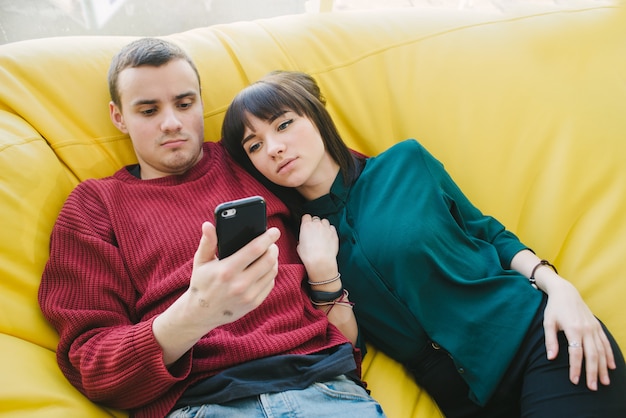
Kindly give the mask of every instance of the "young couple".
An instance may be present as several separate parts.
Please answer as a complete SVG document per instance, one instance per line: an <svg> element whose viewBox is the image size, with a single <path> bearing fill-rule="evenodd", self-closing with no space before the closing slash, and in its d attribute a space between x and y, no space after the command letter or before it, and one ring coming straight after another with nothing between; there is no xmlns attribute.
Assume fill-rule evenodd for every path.
<svg viewBox="0 0 626 418"><path fill-rule="evenodd" d="M111 121L132 141L139 162L107 178L82 182L70 195L52 232L50 258L43 275L39 295L42 311L60 333L57 359L68 380L93 401L130 410L134 416L204 417L209 416L385 416L380 406L369 396L360 379L360 348L366 339L404 364L449 417L570 416L624 416L625 362L614 340L587 308L576 290L494 219L484 216L467 201L438 162L413 140L402 143L373 159L350 153L339 137L314 79L302 73L277 72L240 92L225 115L223 143L204 142L200 79L194 63L178 46L151 38L134 41L114 56L109 73ZM217 259L215 230L210 217L217 203L258 193L267 200L269 230L229 258ZM289 209L299 222L288 226ZM233 164L224 148L246 169ZM525 277L530 277L543 292L535 289Z"/></svg>

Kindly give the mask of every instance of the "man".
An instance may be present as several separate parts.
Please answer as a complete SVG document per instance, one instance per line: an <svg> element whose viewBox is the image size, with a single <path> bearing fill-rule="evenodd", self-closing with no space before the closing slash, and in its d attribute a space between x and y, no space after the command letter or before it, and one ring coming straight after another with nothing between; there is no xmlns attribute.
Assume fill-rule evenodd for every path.
<svg viewBox="0 0 626 418"><path fill-rule="evenodd" d="M61 334L57 354L60 367L71 383L93 401L131 411L136 417L237 416L384 416L379 405L367 394L359 379L358 355L338 327L354 330L352 310L336 308L328 315L313 306L302 283L306 272L296 253L297 242L282 222L288 218L287 210L277 199L229 159L221 144L203 141L203 109L198 71L189 57L176 45L147 37L127 45L113 59L109 72L110 113L113 124L131 138L139 164L121 169L109 178L83 181L69 196L52 233L49 261L43 275L38 297L43 313ZM220 260L216 256L216 234L211 219L216 204L252 195L263 195L267 202L268 230L232 256ZM310 267L307 280L323 282L316 290L336 293L331 280L322 274L336 274L336 265L322 265Z"/></svg>

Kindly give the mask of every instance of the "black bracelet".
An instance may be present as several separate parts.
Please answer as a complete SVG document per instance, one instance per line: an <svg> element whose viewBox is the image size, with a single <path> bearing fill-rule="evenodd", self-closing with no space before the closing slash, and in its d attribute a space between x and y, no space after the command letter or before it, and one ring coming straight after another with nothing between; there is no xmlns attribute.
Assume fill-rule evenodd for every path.
<svg viewBox="0 0 626 418"><path fill-rule="evenodd" d="M344 291L343 287L338 290L338 291L334 292L330 292L318 291L310 290L310 295L311 299L315 302L330 302L335 300L344 295Z"/></svg>
<svg viewBox="0 0 626 418"><path fill-rule="evenodd" d="M548 261L544 259L542 259L533 269L530 276L529 281L531 285L536 286L535 272L536 272L538 268L542 266L546 266L551 267L554 271L554 272L558 274L558 272L555 266Z"/></svg>

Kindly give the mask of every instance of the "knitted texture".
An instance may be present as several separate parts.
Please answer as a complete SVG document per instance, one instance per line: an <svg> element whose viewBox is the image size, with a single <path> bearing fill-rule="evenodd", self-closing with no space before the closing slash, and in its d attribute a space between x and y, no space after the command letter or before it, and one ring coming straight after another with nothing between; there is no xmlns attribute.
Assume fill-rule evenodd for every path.
<svg viewBox="0 0 626 418"><path fill-rule="evenodd" d="M169 411L186 388L193 383L242 362L279 354L308 354L347 342L337 329L329 324L324 314L312 306L303 285L305 271L297 255L295 238L286 227L288 212L282 203L229 159L221 144L207 142L201 161L184 175L151 180L136 179L124 168L108 178L83 182L71 193L62 210L52 233L50 258L43 275L38 297L43 313L60 334L57 356L60 367L69 381L91 399L116 408L129 409L136 417L162 417ZM278 242L280 266L274 289L260 306L239 320L212 330L170 369L163 365L161 350L152 333L152 320L187 289L192 269L192 260L201 236L201 223L213 220L213 210L220 202L261 194L267 202L268 226L280 227L282 234Z"/></svg>

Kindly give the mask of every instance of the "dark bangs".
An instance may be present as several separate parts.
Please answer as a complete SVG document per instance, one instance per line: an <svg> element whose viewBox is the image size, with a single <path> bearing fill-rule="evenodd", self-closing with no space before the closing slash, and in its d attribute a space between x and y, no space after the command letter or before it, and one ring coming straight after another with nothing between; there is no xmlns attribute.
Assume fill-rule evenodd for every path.
<svg viewBox="0 0 626 418"><path fill-rule="evenodd" d="M272 121L282 114L288 111L292 111L301 116L305 115L310 117L307 111L308 106L310 106L309 101L303 95L307 94L305 90L300 91L289 86L275 83L271 83L263 81L253 85L241 95L241 102L243 110L260 119L267 121ZM244 114L241 117L247 127L252 128Z"/></svg>
<svg viewBox="0 0 626 418"><path fill-rule="evenodd" d="M287 111L292 111L301 116L305 115L311 117L307 111L308 100L302 96L302 92L294 90L282 85L260 81L241 91L234 99L226 113L222 127L222 137L227 150L235 160L249 169L251 165L242 144L246 127L252 130L248 115L253 115L262 120L271 121Z"/></svg>

